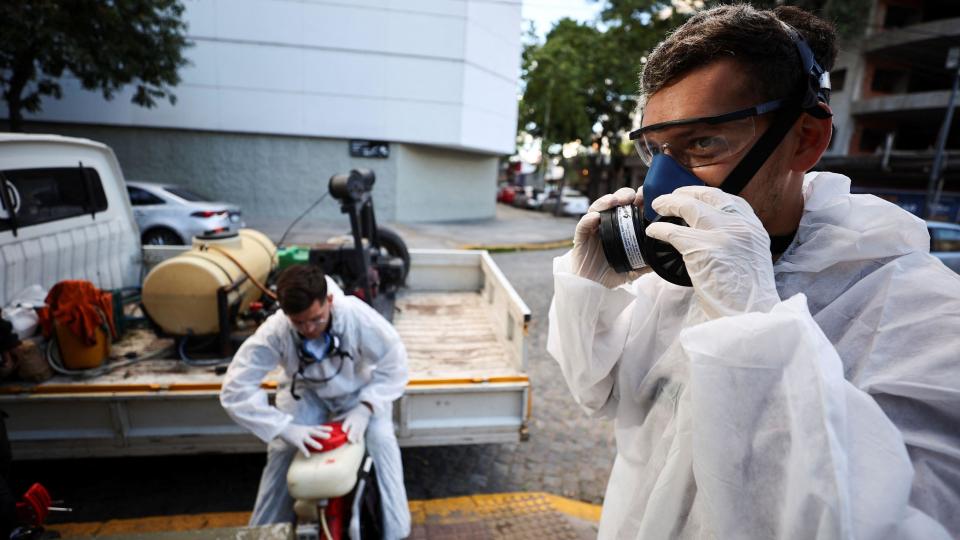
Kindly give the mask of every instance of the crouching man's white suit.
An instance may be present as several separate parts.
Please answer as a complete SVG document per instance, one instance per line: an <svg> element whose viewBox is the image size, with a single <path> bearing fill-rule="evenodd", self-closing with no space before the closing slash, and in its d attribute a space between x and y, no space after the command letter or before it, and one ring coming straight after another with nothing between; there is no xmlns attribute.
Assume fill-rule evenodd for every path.
<svg viewBox="0 0 960 540"><path fill-rule="evenodd" d="M290 392L291 381L299 366L294 327L282 311L276 312L239 348L229 367L221 391L221 404L232 418L268 444L267 459L250 525L294 521L293 502L287 491L286 472L297 450L277 436L290 423L313 426L341 416L363 402L373 405L373 413L366 431L366 447L376 466L384 516L385 539L405 538L410 533L410 516L403 480L401 457L392 422L392 402L401 396L408 380L406 351L395 329L373 309L355 297L345 295L328 279L328 287L334 296L330 334L339 338L341 350L347 354L311 364L303 374L318 381L334 376L326 383L307 383L299 376L296 385L297 401ZM265 376L279 365L282 369L282 380L276 396L276 407L271 406L261 384Z"/></svg>
<svg viewBox="0 0 960 540"><path fill-rule="evenodd" d="M573 274L570 254L554 260L555 294L549 318L548 350L557 359L574 397L587 411L615 417L617 455L604 499L600 538L960 538L960 279L929 254L929 238L923 221L874 196L849 194L849 179L835 174L810 173L804 183L805 208L795 240L773 267L777 297L763 310L708 317L695 289L675 286L650 273L613 290Z"/></svg>

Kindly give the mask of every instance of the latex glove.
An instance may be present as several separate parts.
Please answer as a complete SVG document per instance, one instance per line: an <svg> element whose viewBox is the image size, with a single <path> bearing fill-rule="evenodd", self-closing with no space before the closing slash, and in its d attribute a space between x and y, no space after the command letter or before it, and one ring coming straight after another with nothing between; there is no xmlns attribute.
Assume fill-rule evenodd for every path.
<svg viewBox="0 0 960 540"><path fill-rule="evenodd" d="M372 411L368 406L361 403L347 413L344 418L342 425L343 429L347 436L349 442L355 443L362 439L368 426Z"/></svg>
<svg viewBox="0 0 960 540"><path fill-rule="evenodd" d="M652 207L659 215L681 217L690 227L660 222L649 225L645 231L648 236L670 243L681 253L698 299L708 317L715 318L754 311L767 312L780 301L775 285L769 235L748 203L740 197L728 194L716 188L703 186L687 186L653 200Z"/></svg>
<svg viewBox="0 0 960 540"><path fill-rule="evenodd" d="M630 204L634 204L642 207L643 201L642 192L636 192L631 188L624 187L612 194L604 195L593 202L584 216L580 219L575 230L572 253L573 270L577 275L601 284L609 288L614 288L622 284L636 279L644 271L619 274L606 261L599 236L600 212L615 207Z"/></svg>
<svg viewBox="0 0 960 540"><path fill-rule="evenodd" d="M279 437L292 446L296 448L306 457L310 457L311 453L311 449L319 451L322 450L322 445L314 439L328 439L333 428L331 426L323 425L308 426L295 424L291 423L279 433Z"/></svg>

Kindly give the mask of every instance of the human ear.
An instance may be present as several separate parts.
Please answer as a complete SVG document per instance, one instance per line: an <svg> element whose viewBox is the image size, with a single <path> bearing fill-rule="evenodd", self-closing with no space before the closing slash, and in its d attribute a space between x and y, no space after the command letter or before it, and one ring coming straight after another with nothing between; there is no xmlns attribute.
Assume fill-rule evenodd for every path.
<svg viewBox="0 0 960 540"><path fill-rule="evenodd" d="M825 118L817 118L809 114L802 114L796 127L797 141L790 164L791 170L805 173L814 167L828 147L832 134L832 116ZM819 106L829 111L829 106L822 103Z"/></svg>

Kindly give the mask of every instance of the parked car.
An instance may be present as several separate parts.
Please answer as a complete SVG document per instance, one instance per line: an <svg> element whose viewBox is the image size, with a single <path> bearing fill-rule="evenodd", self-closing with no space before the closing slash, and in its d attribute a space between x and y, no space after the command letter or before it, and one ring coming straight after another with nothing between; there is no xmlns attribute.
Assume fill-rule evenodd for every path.
<svg viewBox="0 0 960 540"><path fill-rule="evenodd" d="M515 207L522 208L526 208L526 203L528 199L532 194L533 186L521 186L516 192L512 201L511 205Z"/></svg>
<svg viewBox="0 0 960 540"><path fill-rule="evenodd" d="M508 185L504 185L498 190L496 199L497 201L508 205L513 203L517 193L522 190L522 186Z"/></svg>
<svg viewBox="0 0 960 540"><path fill-rule="evenodd" d="M244 225L240 208L236 205L224 202L212 201L184 187L170 184L128 181L127 189L137 224L140 230L142 243L150 245L183 245L191 242L194 236L215 236L234 234Z"/></svg>
<svg viewBox="0 0 960 540"><path fill-rule="evenodd" d="M937 257L948 267L956 272L960 273L960 225L945 222L927 221L927 225L931 240L930 253Z"/></svg>
<svg viewBox="0 0 960 540"><path fill-rule="evenodd" d="M545 199L546 195L543 189L532 187L534 186L523 186L516 194L512 204L516 207L528 209L538 209L543 200Z"/></svg>
<svg viewBox="0 0 960 540"><path fill-rule="evenodd" d="M556 191L550 192L540 206L541 210L552 213L556 207L558 199L562 201L562 208L561 212L566 215L578 216L587 213L589 206L589 199L574 188L564 187L562 191L562 198Z"/></svg>
<svg viewBox="0 0 960 540"><path fill-rule="evenodd" d="M541 206L549 194L549 191L541 189L532 189L530 194L524 202L524 207L528 209L539 210Z"/></svg>

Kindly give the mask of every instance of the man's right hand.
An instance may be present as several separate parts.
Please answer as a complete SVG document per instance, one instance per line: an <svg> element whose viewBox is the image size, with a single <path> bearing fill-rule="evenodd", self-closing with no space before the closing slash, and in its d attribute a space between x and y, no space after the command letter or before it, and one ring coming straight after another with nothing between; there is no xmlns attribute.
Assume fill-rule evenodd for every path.
<svg viewBox="0 0 960 540"><path fill-rule="evenodd" d="M314 439L328 439L331 435L332 427L325 425L308 426L293 424L291 423L279 433L278 437L297 449L306 457L310 457L311 449L318 451L322 450L322 445Z"/></svg>
<svg viewBox="0 0 960 540"><path fill-rule="evenodd" d="M578 223L574 236L572 255L573 270L578 275L601 284L608 288L614 288L622 284L637 278L641 273L635 272L619 274L606 261L599 236L600 212L616 207L631 204L642 207L643 203L642 192L636 192L632 188L624 187L614 193L602 196L592 203L587 212Z"/></svg>

